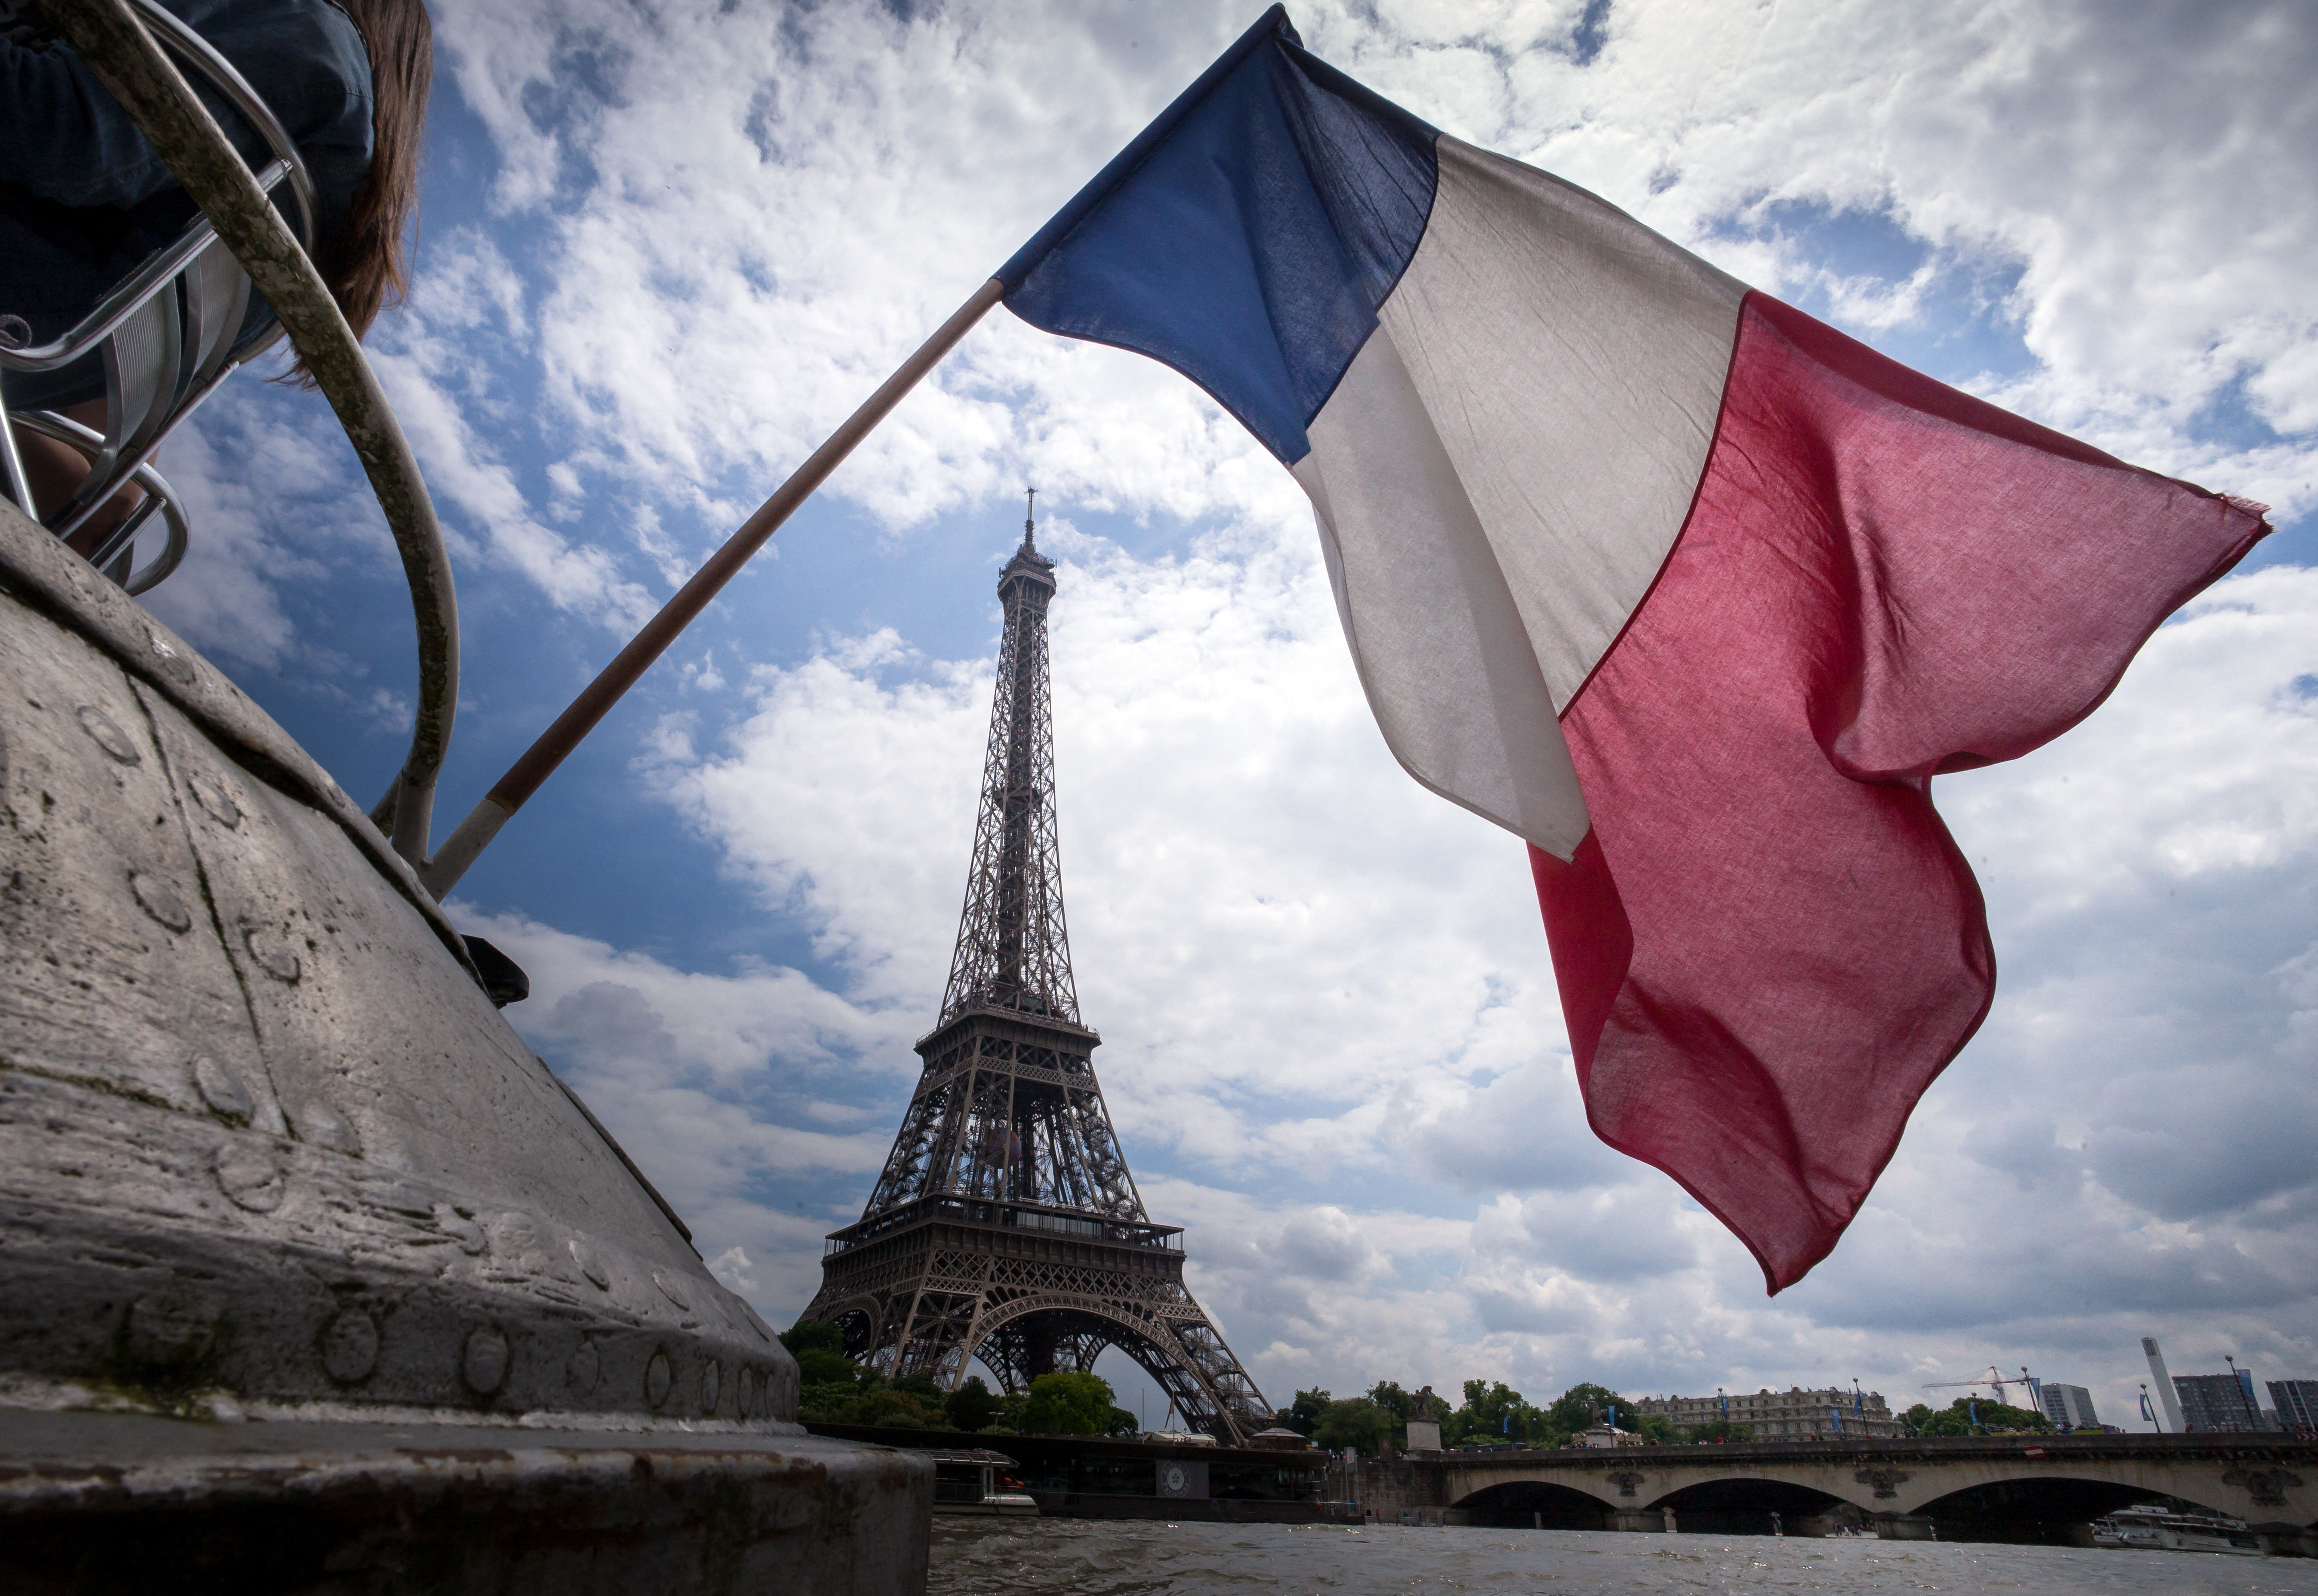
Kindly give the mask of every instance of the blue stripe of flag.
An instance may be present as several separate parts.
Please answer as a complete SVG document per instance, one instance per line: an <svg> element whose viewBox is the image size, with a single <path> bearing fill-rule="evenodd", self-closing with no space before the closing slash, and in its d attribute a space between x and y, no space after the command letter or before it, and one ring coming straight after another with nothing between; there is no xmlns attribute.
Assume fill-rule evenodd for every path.
<svg viewBox="0 0 2318 1596"><path fill-rule="evenodd" d="M1306 431L1377 324L1377 311L1408 265L1429 220L1437 177L1433 129L1305 52L1282 5L1274 6L998 272L1011 309L1044 330L1135 350L1167 363L1202 387L1286 464L1309 453Z"/></svg>

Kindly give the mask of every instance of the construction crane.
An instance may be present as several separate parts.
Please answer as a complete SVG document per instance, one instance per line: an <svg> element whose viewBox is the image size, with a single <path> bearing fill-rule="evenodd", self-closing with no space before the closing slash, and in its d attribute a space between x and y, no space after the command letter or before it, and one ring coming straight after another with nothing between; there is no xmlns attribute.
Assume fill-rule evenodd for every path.
<svg viewBox="0 0 2318 1596"><path fill-rule="evenodd" d="M1991 1364L1986 1373L1971 1378L1927 1384L1919 1388L1928 1391L1936 1389L1992 1386L1997 1403L2006 1402L2005 1388L2007 1385L2023 1385L2031 1395L2031 1407L2039 1407L2041 1401L2041 1381L2030 1375L2026 1367L2022 1365L2018 1376L2005 1376Z"/></svg>

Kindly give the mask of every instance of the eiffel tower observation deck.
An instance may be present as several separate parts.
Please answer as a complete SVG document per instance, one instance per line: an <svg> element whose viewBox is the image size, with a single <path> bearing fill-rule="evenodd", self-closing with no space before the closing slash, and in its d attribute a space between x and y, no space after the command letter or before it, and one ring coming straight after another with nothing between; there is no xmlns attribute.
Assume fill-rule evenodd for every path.
<svg viewBox="0 0 2318 1596"><path fill-rule="evenodd" d="M1091 1061L1101 1036L1081 1020L1067 942L1057 845L1046 615L1056 588L1053 563L1035 550L1033 517L999 582L1004 623L974 854L951 971L936 1027L915 1045L924 1069L862 1219L828 1237L823 1285L804 1317L840 1326L849 1353L891 1376L928 1374L954 1389L978 1358L1011 1394L1045 1372L1091 1368L1106 1347L1118 1346L1152 1376L1190 1425L1230 1444L1271 1423L1271 1409L1184 1283L1181 1230L1149 1219L1120 1150Z"/></svg>

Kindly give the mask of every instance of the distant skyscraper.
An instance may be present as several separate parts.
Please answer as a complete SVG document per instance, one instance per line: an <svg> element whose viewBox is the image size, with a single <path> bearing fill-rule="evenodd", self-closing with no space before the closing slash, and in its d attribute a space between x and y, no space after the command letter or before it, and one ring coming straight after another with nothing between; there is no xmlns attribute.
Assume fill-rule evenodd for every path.
<svg viewBox="0 0 2318 1596"><path fill-rule="evenodd" d="M2259 1427L2264 1430L2277 1430L2281 1425L2278 1415L2261 1405L2251 1370L2235 1365L2233 1361L2232 1365L2235 1376L2242 1388L2247 1402L2255 1413Z"/></svg>
<svg viewBox="0 0 2318 1596"><path fill-rule="evenodd" d="M2318 1380L2291 1379L2269 1381L2267 1385L2278 1421L2284 1428L2318 1436Z"/></svg>
<svg viewBox="0 0 2318 1596"><path fill-rule="evenodd" d="M2040 1385L2041 1408L2046 1418L2056 1426L2064 1429L2098 1428L2099 1424L2092 1400L2087 1388L2078 1385L2044 1381Z"/></svg>
<svg viewBox="0 0 2318 1596"><path fill-rule="evenodd" d="M2179 1394L2185 1429L2191 1431L2237 1433L2258 1432L2267 1428L2251 1390L2251 1380L2233 1374L2172 1376L2172 1383Z"/></svg>
<svg viewBox="0 0 2318 1596"><path fill-rule="evenodd" d="M2180 1433L2185 1427L2183 1410L2156 1339L2144 1337L2141 1343L2152 1376L2152 1386L2162 1411L2161 1428L2170 1433Z"/></svg>

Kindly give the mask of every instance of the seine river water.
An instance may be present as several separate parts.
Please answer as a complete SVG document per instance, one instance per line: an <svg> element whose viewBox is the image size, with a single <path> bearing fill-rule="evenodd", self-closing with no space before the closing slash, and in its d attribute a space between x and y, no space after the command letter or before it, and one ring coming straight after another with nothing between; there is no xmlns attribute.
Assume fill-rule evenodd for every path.
<svg viewBox="0 0 2318 1596"><path fill-rule="evenodd" d="M1377 1527L1180 1525L1137 1521L936 1520L929 1589L933 1596L1197 1596L1210 1592L1290 1596L1436 1596L1540 1592L1586 1596L1694 1592L1840 1592L1854 1596L1930 1592L2119 1593L2123 1596L2299 1596L2318 1592L2318 1561L2138 1551L1890 1541Z"/></svg>

